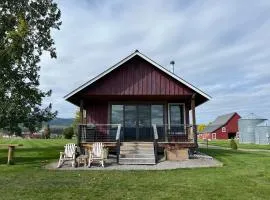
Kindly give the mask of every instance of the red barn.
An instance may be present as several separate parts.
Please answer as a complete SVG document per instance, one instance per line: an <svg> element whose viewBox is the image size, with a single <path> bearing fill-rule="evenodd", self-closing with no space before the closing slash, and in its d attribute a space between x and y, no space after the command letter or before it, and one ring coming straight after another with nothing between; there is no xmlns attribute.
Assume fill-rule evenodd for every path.
<svg viewBox="0 0 270 200"><path fill-rule="evenodd" d="M235 112L233 113L231 113L219 116L215 119L215 121L208 125L203 131L200 135L200 139L226 139L235 138L238 131L238 120L241 118L239 114Z"/></svg>

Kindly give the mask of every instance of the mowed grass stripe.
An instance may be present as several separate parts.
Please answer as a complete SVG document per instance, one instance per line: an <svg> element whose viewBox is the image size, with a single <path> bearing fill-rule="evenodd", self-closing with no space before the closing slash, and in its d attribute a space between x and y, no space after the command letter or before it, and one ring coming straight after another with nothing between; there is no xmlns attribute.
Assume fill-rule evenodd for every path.
<svg viewBox="0 0 270 200"><path fill-rule="evenodd" d="M76 143L76 141L75 140L59 139L0 139L0 144L23 144L23 148L39 148L56 147L62 146L64 149L64 145L68 143Z"/></svg>
<svg viewBox="0 0 270 200"><path fill-rule="evenodd" d="M266 152L249 152L215 149L200 149L204 152L213 156L224 163L224 167L214 168L190 169L182 169L162 171L66 171L48 170L41 168L47 163L58 159L60 150L63 150L63 145L74 141L70 140L33 140L30 144L28 140L24 140L25 146L34 145L29 148L18 148L16 155L16 165L12 166L6 166L6 156L0 149L0 183L7 183L0 186L0 193L5 195L5 199L73 199L75 195L79 199L186 199L217 199L221 200L226 199L235 199L239 200L254 199L268 199L270 194L270 155Z"/></svg>

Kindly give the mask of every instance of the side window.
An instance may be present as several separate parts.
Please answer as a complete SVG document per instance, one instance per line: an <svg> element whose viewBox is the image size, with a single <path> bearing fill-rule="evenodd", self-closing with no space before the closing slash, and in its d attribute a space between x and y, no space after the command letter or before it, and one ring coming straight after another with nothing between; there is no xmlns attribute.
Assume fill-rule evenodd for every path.
<svg viewBox="0 0 270 200"><path fill-rule="evenodd" d="M222 127L222 132L226 132L226 127Z"/></svg>
<svg viewBox="0 0 270 200"><path fill-rule="evenodd" d="M172 133L177 134L183 134L185 133L185 129L184 124L185 126L184 113L184 105L182 104L168 104L169 114L168 112L169 122L169 128Z"/></svg>
<svg viewBox="0 0 270 200"><path fill-rule="evenodd" d="M183 125L184 123L184 108L183 104L169 104L169 112L170 124L171 126L175 126L176 124L176 126Z"/></svg>
<svg viewBox="0 0 270 200"><path fill-rule="evenodd" d="M162 125L163 125L164 121L164 109L163 105L152 105L151 108L151 118L152 124L156 124L157 126Z"/></svg>
<svg viewBox="0 0 270 200"><path fill-rule="evenodd" d="M114 124L122 124L123 126L123 105L111 105L111 123Z"/></svg>

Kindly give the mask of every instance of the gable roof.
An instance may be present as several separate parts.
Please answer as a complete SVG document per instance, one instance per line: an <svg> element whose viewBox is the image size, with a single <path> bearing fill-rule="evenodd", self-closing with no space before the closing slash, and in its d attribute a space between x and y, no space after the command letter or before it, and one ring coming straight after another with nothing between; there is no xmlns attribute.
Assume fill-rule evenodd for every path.
<svg viewBox="0 0 270 200"><path fill-rule="evenodd" d="M211 133L215 131L223 126L236 114L238 113L234 112L232 113L231 113L219 116L210 124L201 132L205 133Z"/></svg>
<svg viewBox="0 0 270 200"><path fill-rule="evenodd" d="M164 72L175 79L179 82L190 88L204 97L208 100L212 99L210 98L212 97L205 93L201 90L190 83L189 83L175 74L171 72L162 66L157 63L138 51L137 49L136 51L131 54L125 58L97 76L80 86L76 89L69 93L65 96L63 97L67 100L68 99L75 94L79 92L85 88L89 86L109 73L131 59L136 56L138 56L150 63L154 66L160 70Z"/></svg>

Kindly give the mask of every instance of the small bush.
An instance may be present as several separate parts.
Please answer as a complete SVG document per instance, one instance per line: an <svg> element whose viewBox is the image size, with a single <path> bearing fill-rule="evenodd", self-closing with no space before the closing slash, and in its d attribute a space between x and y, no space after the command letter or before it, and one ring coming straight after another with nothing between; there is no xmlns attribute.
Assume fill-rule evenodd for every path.
<svg viewBox="0 0 270 200"><path fill-rule="evenodd" d="M234 139L231 139L230 142L230 147L235 150L239 149L238 148L237 144Z"/></svg>
<svg viewBox="0 0 270 200"><path fill-rule="evenodd" d="M74 132L73 127L68 127L63 130L63 135L65 139L72 139L72 138L74 134Z"/></svg>

